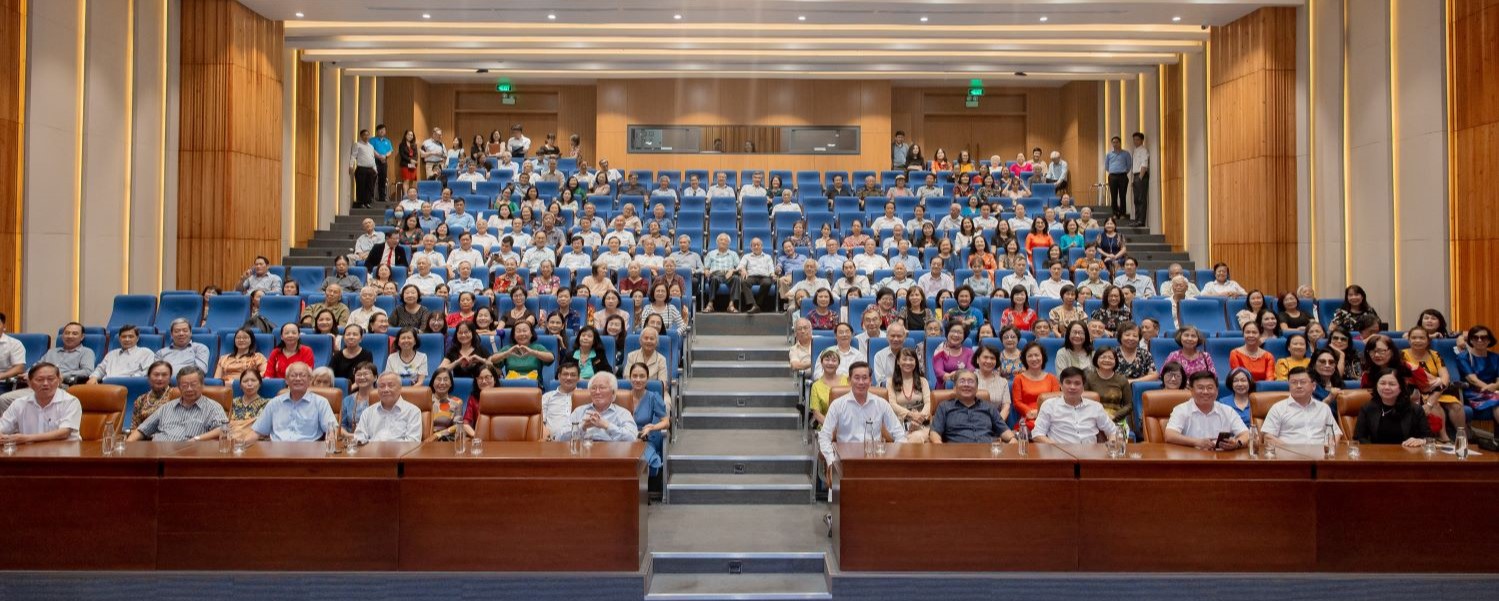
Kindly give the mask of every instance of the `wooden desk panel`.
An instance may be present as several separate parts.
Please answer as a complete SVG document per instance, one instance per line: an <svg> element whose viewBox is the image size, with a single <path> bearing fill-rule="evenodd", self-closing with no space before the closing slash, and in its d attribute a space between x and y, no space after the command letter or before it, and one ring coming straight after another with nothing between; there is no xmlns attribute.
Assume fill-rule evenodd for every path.
<svg viewBox="0 0 1499 601"><path fill-rule="evenodd" d="M0 570L147 570L155 568L158 482L157 443L132 443L121 456L103 457L99 441L87 442L54 442L19 445L15 456L0 456L0 521Z"/></svg>
<svg viewBox="0 0 1499 601"><path fill-rule="evenodd" d="M406 455L400 489L400 569L422 571L639 571L646 546L646 465L641 459L645 443L596 443L585 455L571 456L565 443L531 442L486 442L482 456L455 456L450 442L425 445Z"/></svg>
<svg viewBox="0 0 1499 601"><path fill-rule="evenodd" d="M1393 445L1361 445L1361 458L1350 459L1344 446L1333 459L1323 458L1321 447L1289 447L1290 451L1317 458L1317 570L1343 572L1493 572L1492 558L1499 554L1499 543L1481 527L1474 529L1474 522L1484 523L1483 512L1467 517L1462 508L1499 508L1499 454L1481 451L1464 462L1440 452L1428 457L1419 449L1407 449Z"/></svg>
<svg viewBox="0 0 1499 601"><path fill-rule="evenodd" d="M1286 453L1274 460L1250 459L1246 451L1212 452L1171 445L1146 443L1129 447L1139 458L1107 459L1103 445L1060 445L1078 459L1080 518L1080 571L1199 571L1222 572L1301 571L1313 569L1316 529L1311 461Z"/></svg>
<svg viewBox="0 0 1499 601"><path fill-rule="evenodd" d="M839 564L844 571L1062 571L1075 569L1078 555L1076 525L1078 508L1073 458L1047 445L1032 445L1027 457L1019 456L1014 445L1007 445L999 458L992 457L989 444L889 445L885 456L864 458L861 444L840 444L841 467L834 508ZM1023 547L1013 549L1004 541L1024 541Z"/></svg>
<svg viewBox="0 0 1499 601"><path fill-rule="evenodd" d="M158 569L195 570L305 570L396 570L398 550L399 457L416 447L416 443L373 443L354 455L325 456L322 442L279 442L253 444L242 457L220 454L211 446L193 447L162 459L161 499L158 538Z"/></svg>

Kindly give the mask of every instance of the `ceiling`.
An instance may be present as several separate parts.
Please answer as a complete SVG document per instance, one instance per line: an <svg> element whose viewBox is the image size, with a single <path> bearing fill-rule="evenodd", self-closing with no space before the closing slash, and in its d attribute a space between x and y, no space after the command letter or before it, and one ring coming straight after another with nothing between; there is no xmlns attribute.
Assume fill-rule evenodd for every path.
<svg viewBox="0 0 1499 601"><path fill-rule="evenodd" d="M1226 24L1263 5L1300 5L1303 0L1034 0L1030 2L951 0L918 3L881 0L640 0L516 1L428 0L416 4L389 0L240 0L271 20L285 20L288 45L303 50L303 60L335 62L355 75L409 75L444 82L491 82L501 75L522 81L590 81L602 78L693 77L756 77L890 79L899 82L1024 80L1038 85L1129 77L1178 60L1178 53L1199 52L1208 35L1204 26Z"/></svg>

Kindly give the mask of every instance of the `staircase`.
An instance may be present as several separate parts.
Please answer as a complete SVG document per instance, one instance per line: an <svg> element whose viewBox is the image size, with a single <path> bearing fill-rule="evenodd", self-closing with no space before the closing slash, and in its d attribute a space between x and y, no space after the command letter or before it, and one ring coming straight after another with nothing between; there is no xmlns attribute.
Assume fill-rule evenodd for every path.
<svg viewBox="0 0 1499 601"><path fill-rule="evenodd" d="M668 450L669 477L665 484L669 504L651 508L651 562L646 599L831 599L826 570L827 543L821 517L827 509L814 501L813 444L804 441L797 407L798 391L787 366L786 316L779 314L700 314L694 319L695 338L688 379L682 394L676 438Z"/></svg>
<svg viewBox="0 0 1499 601"><path fill-rule="evenodd" d="M1189 272L1195 269L1195 265L1187 252L1173 250L1163 235L1150 233L1150 227L1120 226L1119 231L1124 235L1130 255L1139 261L1140 270L1150 275L1154 280L1154 271L1158 269L1168 269L1171 263L1179 263ZM1112 214L1111 207L1105 206L1093 206L1095 219L1101 223Z"/></svg>
<svg viewBox="0 0 1499 601"><path fill-rule="evenodd" d="M312 266L325 267L331 265L334 255L347 253L353 246L355 239L362 234L362 221L366 218L374 219L377 225L384 225L384 211L389 205L377 202L373 208L365 209L350 209L348 214L338 215L328 228L315 231L305 246L291 248L288 255L282 258L282 265L291 266Z"/></svg>

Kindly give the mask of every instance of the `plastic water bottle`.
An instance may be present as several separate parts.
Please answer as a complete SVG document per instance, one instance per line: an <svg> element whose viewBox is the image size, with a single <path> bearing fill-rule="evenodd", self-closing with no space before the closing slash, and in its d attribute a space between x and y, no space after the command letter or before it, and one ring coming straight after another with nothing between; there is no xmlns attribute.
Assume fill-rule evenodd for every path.
<svg viewBox="0 0 1499 601"><path fill-rule="evenodd" d="M864 455L867 457L874 455L876 451L874 438L875 439L876 435L874 431L874 421L871 419L865 421L864 425L863 442Z"/></svg>
<svg viewBox="0 0 1499 601"><path fill-rule="evenodd" d="M1017 441L1017 451L1020 456L1026 456L1028 452L1028 448L1030 433L1025 421L1023 417L1019 423L1019 428L1016 435Z"/></svg>
<svg viewBox="0 0 1499 601"><path fill-rule="evenodd" d="M1455 446L1455 456L1460 460L1465 460L1469 457L1468 440L1465 427L1460 427L1456 429Z"/></svg>
<svg viewBox="0 0 1499 601"><path fill-rule="evenodd" d="M1335 458L1337 450L1337 442L1336 431L1332 425L1325 426L1324 441L1324 454L1326 458L1331 459Z"/></svg>
<svg viewBox="0 0 1499 601"><path fill-rule="evenodd" d="M324 424L325 438L325 454L330 455L338 454L339 449L338 443L339 435L338 424L332 420Z"/></svg>
<svg viewBox="0 0 1499 601"><path fill-rule="evenodd" d="M455 454L460 455L466 454L468 450L468 443L466 430L461 423L455 428L454 441Z"/></svg>
<svg viewBox="0 0 1499 601"><path fill-rule="evenodd" d="M101 444L101 451L104 456L110 456L114 454L116 433L114 421L111 419L103 424L103 434Z"/></svg>
<svg viewBox="0 0 1499 601"><path fill-rule="evenodd" d="M1118 435L1117 447L1119 458L1124 458L1128 456L1128 445L1130 438L1130 431L1127 422L1121 424Z"/></svg>
<svg viewBox="0 0 1499 601"><path fill-rule="evenodd" d="M570 454L577 455L581 453L582 447L581 442L583 435L583 430L581 422L573 422L571 436L568 441Z"/></svg>
<svg viewBox="0 0 1499 601"><path fill-rule="evenodd" d="M220 454L229 454L232 450L233 440L232 430L227 423L221 429L217 447Z"/></svg>
<svg viewBox="0 0 1499 601"><path fill-rule="evenodd" d="M1254 459L1260 457L1260 435L1257 427L1251 426L1249 430L1248 447L1248 453L1250 458Z"/></svg>

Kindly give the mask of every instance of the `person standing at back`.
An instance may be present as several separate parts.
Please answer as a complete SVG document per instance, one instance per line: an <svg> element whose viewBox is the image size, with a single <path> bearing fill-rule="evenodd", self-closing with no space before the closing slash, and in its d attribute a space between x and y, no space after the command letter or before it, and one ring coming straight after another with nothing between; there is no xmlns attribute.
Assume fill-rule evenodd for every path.
<svg viewBox="0 0 1499 601"><path fill-rule="evenodd" d="M1149 199L1148 200L1149 186L1150 156L1149 151L1145 144L1145 137L1143 133L1138 131L1132 134L1133 151L1131 158L1131 172L1134 212L1133 225L1138 226L1144 226L1147 218Z"/></svg>
<svg viewBox="0 0 1499 601"><path fill-rule="evenodd" d="M1117 220L1123 221L1127 214L1126 206L1127 188L1131 171L1132 155L1121 148L1122 141L1120 137L1115 136L1110 139L1111 149L1105 156L1105 166L1108 177L1109 196L1112 213Z"/></svg>
<svg viewBox="0 0 1499 601"><path fill-rule="evenodd" d="M908 155L911 145L906 141L905 132L898 129L893 136L892 148L891 169L904 169L908 161Z"/></svg>

